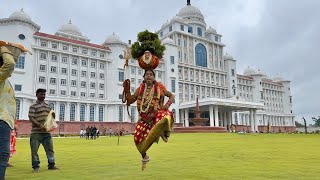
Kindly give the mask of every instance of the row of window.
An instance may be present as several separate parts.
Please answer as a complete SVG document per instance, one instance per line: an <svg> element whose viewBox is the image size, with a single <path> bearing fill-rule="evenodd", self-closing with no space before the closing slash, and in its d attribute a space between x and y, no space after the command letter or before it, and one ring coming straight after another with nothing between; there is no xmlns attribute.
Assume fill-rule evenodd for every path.
<svg viewBox="0 0 320 180"><path fill-rule="evenodd" d="M60 79L60 85L65 86L67 86L67 79ZM46 78L42 76L39 76L38 82L41 83L45 83ZM55 85L57 84L57 79L55 78L50 78L50 84ZM81 81L80 86L81 84L81 88L86 88L87 84L87 82L85 81ZM77 80L71 80L71 85L72 87L76 87L77 85ZM90 82L90 87L91 89L95 89L96 87L96 83L94 82ZM105 88L105 84L103 83L99 83L99 89L104 90Z"/></svg>
<svg viewBox="0 0 320 180"><path fill-rule="evenodd" d="M71 52L76 53L80 52L85 55L88 55L89 49L87 48L76 46L66 44L61 44L61 46L63 47L59 48L59 43L55 42L51 42L51 48L54 49L63 49L61 50L67 51L71 50ZM99 52L96 50L91 49L90 51L91 55L92 56L96 57L98 53L101 58L103 58L105 57L105 53L101 52ZM40 46L43 47L49 47L49 45L48 41L42 40L40 42ZM69 47L71 46L71 48Z"/></svg>
<svg viewBox="0 0 320 180"><path fill-rule="evenodd" d="M203 35L203 27L198 27L196 28L197 32L196 30L198 36L202 37ZM187 32L193 34L193 28L192 26L188 26L187 28ZM185 31L186 27L185 29L185 25L181 24L180 25L180 31ZM173 26L171 26L173 25L169 26L169 32L172 32L173 30ZM219 42L217 41L219 41L219 37L217 36L215 36L215 41ZM163 31L161 31L159 35L161 36L159 37L163 37Z"/></svg>
<svg viewBox="0 0 320 180"><path fill-rule="evenodd" d="M49 89L49 95L57 95L56 92L56 90L54 89ZM70 96L74 97L78 96L77 91L70 91ZM66 90L60 90L60 95L62 96L66 96L68 95ZM84 97L83 98L87 97L87 93L85 92L80 92L80 97ZM96 94L94 93L90 93L89 96L91 98L96 98ZM105 98L104 94L99 94L99 97L97 97L101 99Z"/></svg>
<svg viewBox="0 0 320 180"><path fill-rule="evenodd" d="M189 80L193 82L204 83L209 84L209 83L224 86L226 83L226 75L216 73L212 73L199 70L195 70L191 68L190 69L185 67L179 67L178 72L179 80ZM182 73L182 69L183 71L185 73Z"/></svg>
<svg viewBox="0 0 320 180"><path fill-rule="evenodd" d="M86 114L89 113L89 121L95 121L95 116L96 108L100 108L98 110L98 121L102 122L105 121L104 115L105 113L105 107L102 105L98 105L91 104L89 107L89 112L87 112L87 108L86 104L80 104L79 109L80 107L79 116L79 120L81 121L85 121L86 119ZM53 102L49 102L49 105L52 110L54 110L57 108L59 108L59 121L64 121L66 116L67 116L66 111L67 105L64 103L60 104L59 107ZM71 121L75 121L76 119L76 114L77 104L73 103L70 104L70 109L69 120ZM21 104L21 100L20 99L16 99L16 119L20 119ZM123 110L122 106L118 106L118 115L119 121L123 121ZM136 115L136 108L132 107L131 108L131 122L134 122L134 119Z"/></svg>
<svg viewBox="0 0 320 180"><path fill-rule="evenodd" d="M269 116L265 116L262 120L259 120L260 124L263 125L268 125L269 122L271 126L288 125L288 121L287 123L284 119L284 117ZM240 114L239 116L239 120L240 120L239 124L238 124L237 115L236 113L235 115L235 123L236 125L250 125L249 115L247 114Z"/></svg>
<svg viewBox="0 0 320 180"><path fill-rule="evenodd" d="M265 83L262 83L262 87L265 88L274 89L278 90L282 90L282 86L278 85L269 84Z"/></svg>
<svg viewBox="0 0 320 180"><path fill-rule="evenodd" d="M46 72L46 65L42 65L42 63L39 68L39 71L42 72ZM57 67L55 66L51 66L50 68L50 72L53 73L57 73ZM71 75L73 76L77 76L78 74L78 70L74 69L71 69ZM65 74L66 76L67 72L67 68L61 68L61 74ZM87 71L82 70L81 73L81 77L86 77L87 75ZM96 78L96 72L90 72L90 77L92 78ZM105 75L104 73L100 73L99 76L100 79L104 79Z"/></svg>
<svg viewBox="0 0 320 180"><path fill-rule="evenodd" d="M249 80L238 78L238 84L252 85L253 83L253 81L251 80Z"/></svg>
<svg viewBox="0 0 320 180"><path fill-rule="evenodd" d="M71 60L71 64L74 65L78 65L79 59L78 57L72 57ZM87 67L88 62L89 60L85 58L81 58L81 66L86 67ZM48 55L47 54L46 52L40 52L40 59L42 60L46 60ZM66 55L62 55L61 62L66 64L67 62L68 64L68 56ZM58 61L58 55L54 54L52 54L51 57L51 61L56 62ZM96 68L96 61L92 60L90 62L90 67L92 68ZM104 62L100 62L99 64L99 68L101 69L105 69L106 64Z"/></svg>
<svg viewBox="0 0 320 180"><path fill-rule="evenodd" d="M194 100L197 96L202 99L204 98L215 97L222 98L226 98L226 92L228 92L224 89L218 88L213 88L202 86L185 84L179 83L179 98L180 102L185 101ZM184 93L184 97L183 95Z"/></svg>
<svg viewBox="0 0 320 180"><path fill-rule="evenodd" d="M60 79L60 85L65 86L67 85L67 79ZM50 84L55 85L57 84L57 79L55 78L50 78ZM76 87L77 85L77 80L71 80L71 85L72 87ZM81 88L86 88L87 84L87 82L85 81L81 81ZM39 78L39 82L41 83L45 83L45 77L40 76ZM90 87L91 89L95 89L96 85L96 83L92 82L90 82ZM104 83L99 83L99 89L104 90L105 86Z"/></svg>

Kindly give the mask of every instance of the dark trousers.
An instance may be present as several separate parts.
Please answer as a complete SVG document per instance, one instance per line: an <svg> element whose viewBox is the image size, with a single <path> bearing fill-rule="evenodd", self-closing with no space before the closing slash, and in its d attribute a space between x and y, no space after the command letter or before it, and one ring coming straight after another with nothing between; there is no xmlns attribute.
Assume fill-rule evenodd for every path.
<svg viewBox="0 0 320 180"><path fill-rule="evenodd" d="M11 129L7 123L1 120L0 121L0 180L4 180L6 170L8 161L10 156L10 131Z"/></svg>
<svg viewBox="0 0 320 180"><path fill-rule="evenodd" d="M38 155L38 151L40 144L42 144L45 150L48 161L48 168L53 167L55 164L54 154L52 137L50 133L32 133L30 137L30 142L32 161L32 168L39 168L40 160Z"/></svg>

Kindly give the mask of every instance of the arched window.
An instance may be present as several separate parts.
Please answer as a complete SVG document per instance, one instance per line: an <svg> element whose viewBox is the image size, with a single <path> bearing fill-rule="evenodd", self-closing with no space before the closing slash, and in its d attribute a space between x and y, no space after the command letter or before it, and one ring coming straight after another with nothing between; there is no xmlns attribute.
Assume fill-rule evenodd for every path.
<svg viewBox="0 0 320 180"><path fill-rule="evenodd" d="M76 105L75 104L71 104L70 109L70 121L75 121L75 117Z"/></svg>
<svg viewBox="0 0 320 180"><path fill-rule="evenodd" d="M123 120L123 109L121 105L119 106L118 107L118 114L119 122L122 122Z"/></svg>
<svg viewBox="0 0 320 180"><path fill-rule="evenodd" d="M192 26L189 26L188 29L188 33L192 33L191 34L193 33L193 29Z"/></svg>
<svg viewBox="0 0 320 180"><path fill-rule="evenodd" d="M131 122L134 122L135 116L135 112L136 112L134 107L132 107L131 110Z"/></svg>
<svg viewBox="0 0 320 180"><path fill-rule="evenodd" d="M104 107L103 106L99 106L99 121L102 122L104 118Z"/></svg>
<svg viewBox="0 0 320 180"><path fill-rule="evenodd" d="M55 104L51 102L50 104L49 102L49 107L52 108L50 109L54 111L55 109Z"/></svg>
<svg viewBox="0 0 320 180"><path fill-rule="evenodd" d="M80 121L84 121L85 120L86 110L86 106L83 104L81 104L80 109Z"/></svg>
<svg viewBox="0 0 320 180"><path fill-rule="evenodd" d="M199 27L197 29L197 34L200 36L202 36L202 29L203 28Z"/></svg>
<svg viewBox="0 0 320 180"><path fill-rule="evenodd" d="M202 44L200 43L196 45L195 49L195 53L196 55L195 54L196 65L204 67L207 67L207 52L205 46Z"/></svg>
<svg viewBox="0 0 320 180"><path fill-rule="evenodd" d="M19 119L20 117L20 111L21 107L20 109L21 104L21 100L20 99L16 99L16 119Z"/></svg>
<svg viewBox="0 0 320 180"><path fill-rule="evenodd" d="M90 118L89 116L90 121L94 121L95 111L95 107L92 103L90 106Z"/></svg>
<svg viewBox="0 0 320 180"><path fill-rule="evenodd" d="M60 121L64 121L65 117L65 104L60 104L60 110L59 119Z"/></svg>

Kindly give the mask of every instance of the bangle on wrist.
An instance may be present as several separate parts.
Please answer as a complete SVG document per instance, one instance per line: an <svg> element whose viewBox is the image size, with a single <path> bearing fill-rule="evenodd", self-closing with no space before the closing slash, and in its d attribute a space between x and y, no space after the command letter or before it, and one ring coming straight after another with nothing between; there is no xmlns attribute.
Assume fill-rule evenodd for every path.
<svg viewBox="0 0 320 180"><path fill-rule="evenodd" d="M172 103L169 99L165 105L169 107L170 107L170 106Z"/></svg>

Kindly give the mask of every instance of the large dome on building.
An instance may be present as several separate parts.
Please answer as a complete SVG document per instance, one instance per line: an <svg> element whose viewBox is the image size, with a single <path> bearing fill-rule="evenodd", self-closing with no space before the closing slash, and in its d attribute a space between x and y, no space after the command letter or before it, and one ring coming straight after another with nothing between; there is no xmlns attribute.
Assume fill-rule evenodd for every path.
<svg viewBox="0 0 320 180"><path fill-rule="evenodd" d="M199 18L204 19L204 17L200 10L199 9L195 7L190 4L189 4L183 8L179 11L178 16L182 17L183 19L190 18Z"/></svg>
<svg viewBox="0 0 320 180"><path fill-rule="evenodd" d="M118 45L122 45L128 47L128 44L127 44L120 39L119 36L114 33L108 36L103 44L103 45L107 46Z"/></svg>
<svg viewBox="0 0 320 180"><path fill-rule="evenodd" d="M268 78L267 74L263 71L259 69L258 69L256 73L257 74L262 75L263 78Z"/></svg>
<svg viewBox="0 0 320 180"><path fill-rule="evenodd" d="M72 23L70 19L69 22L70 23L61 26L58 31L63 32L68 34L79 35L77 36L82 36L82 34L78 27L73 24Z"/></svg>
<svg viewBox="0 0 320 180"><path fill-rule="evenodd" d="M249 65L244 71L243 75L248 76L252 75L256 73L254 69L249 67Z"/></svg>
<svg viewBox="0 0 320 180"><path fill-rule="evenodd" d="M8 17L12 19L16 19L23 20L32 21L31 17L26 13L25 13L23 9L19 10L21 11L17 11L13 13Z"/></svg>
<svg viewBox="0 0 320 180"><path fill-rule="evenodd" d="M284 79L280 73L276 74L276 75L273 79L273 81L277 82L284 81Z"/></svg>
<svg viewBox="0 0 320 180"><path fill-rule="evenodd" d="M113 43L124 43L120 40L119 36L117 36L114 32L113 34L108 36L105 41L104 43L110 44Z"/></svg>

